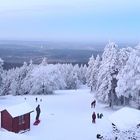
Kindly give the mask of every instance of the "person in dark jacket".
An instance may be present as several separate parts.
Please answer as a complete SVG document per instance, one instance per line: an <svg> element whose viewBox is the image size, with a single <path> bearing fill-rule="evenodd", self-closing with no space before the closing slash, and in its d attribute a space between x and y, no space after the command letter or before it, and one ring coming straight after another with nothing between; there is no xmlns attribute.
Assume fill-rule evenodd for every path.
<svg viewBox="0 0 140 140"><path fill-rule="evenodd" d="M96 117L95 111L94 113L93 111L92 118L92 123L95 123Z"/></svg>
<svg viewBox="0 0 140 140"><path fill-rule="evenodd" d="M103 116L103 115L101 112L100 116L100 120Z"/></svg>
<svg viewBox="0 0 140 140"><path fill-rule="evenodd" d="M96 100L94 100L91 104L91 108L95 107L93 108L95 108L96 104Z"/></svg>
<svg viewBox="0 0 140 140"><path fill-rule="evenodd" d="M97 114L97 118L100 118L100 114L98 112Z"/></svg>
<svg viewBox="0 0 140 140"><path fill-rule="evenodd" d="M39 104L36 108L37 115L36 116L36 121L40 120L39 119L40 113L41 113L40 106Z"/></svg>

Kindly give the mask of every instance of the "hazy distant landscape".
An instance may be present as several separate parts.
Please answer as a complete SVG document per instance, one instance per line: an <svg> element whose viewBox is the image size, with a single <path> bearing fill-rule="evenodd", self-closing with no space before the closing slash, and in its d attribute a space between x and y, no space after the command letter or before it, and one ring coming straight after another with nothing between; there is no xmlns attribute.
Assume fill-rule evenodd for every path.
<svg viewBox="0 0 140 140"><path fill-rule="evenodd" d="M41 62L43 57L45 57L48 59L48 63L70 63L77 64L75 63L82 64L87 64L88 61L90 56L93 55L96 57L97 54L101 55L106 44L105 42L99 43L91 43L67 42L61 42L33 41L0 41L0 56L4 61L4 69L7 69L22 65L24 61L29 62L32 58L33 62L33 63L37 63L37 64ZM133 43L127 44L120 43L119 46L120 47L133 46L135 45Z"/></svg>
<svg viewBox="0 0 140 140"><path fill-rule="evenodd" d="M51 42L31 41L0 41L0 57L5 61L4 68L7 69L17 66L21 66L22 65L24 61L29 62L32 58L34 64L35 63L39 63L41 62L43 57L47 57L49 63L71 63L75 64L76 63L81 64L85 64L88 62L89 58L92 54L95 56L98 54L101 54L103 50L102 47L104 46L103 44L83 43L79 43L75 42L71 43L65 42Z"/></svg>

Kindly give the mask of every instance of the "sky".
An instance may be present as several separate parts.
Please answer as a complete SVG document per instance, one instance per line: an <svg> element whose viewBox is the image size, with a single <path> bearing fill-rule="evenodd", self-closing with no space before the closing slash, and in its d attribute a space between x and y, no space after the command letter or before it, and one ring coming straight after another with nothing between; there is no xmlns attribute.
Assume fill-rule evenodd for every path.
<svg viewBox="0 0 140 140"><path fill-rule="evenodd" d="M109 40L120 41L140 41L140 0L68 0L70 1L64 0L0 0L0 39L29 40L50 41L48 40L61 41L105 41Z"/></svg>

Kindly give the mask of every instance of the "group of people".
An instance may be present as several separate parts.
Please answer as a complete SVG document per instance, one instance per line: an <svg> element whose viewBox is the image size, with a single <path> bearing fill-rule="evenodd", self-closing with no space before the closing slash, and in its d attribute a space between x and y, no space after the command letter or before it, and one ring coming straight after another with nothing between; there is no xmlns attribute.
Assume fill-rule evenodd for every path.
<svg viewBox="0 0 140 140"><path fill-rule="evenodd" d="M101 119L103 116L103 114L101 113L97 113L97 118Z"/></svg>
<svg viewBox="0 0 140 140"><path fill-rule="evenodd" d="M38 102L38 98L36 96L35 101ZM24 99L25 100L27 100L26 96ZM42 99L40 99L40 102L42 102Z"/></svg>
<svg viewBox="0 0 140 140"><path fill-rule="evenodd" d="M96 123L96 115L95 110L92 115L92 123ZM96 100L93 100L93 102L91 102L91 108L95 107L94 108L97 106L96 105ZM101 113L97 113L97 118L101 119L103 116L103 114Z"/></svg>

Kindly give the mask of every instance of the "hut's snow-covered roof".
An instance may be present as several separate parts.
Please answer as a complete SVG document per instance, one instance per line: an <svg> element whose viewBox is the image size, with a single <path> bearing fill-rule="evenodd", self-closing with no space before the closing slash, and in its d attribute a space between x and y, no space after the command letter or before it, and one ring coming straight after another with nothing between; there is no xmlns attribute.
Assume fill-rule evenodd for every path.
<svg viewBox="0 0 140 140"><path fill-rule="evenodd" d="M129 128L137 126L139 123L140 125L140 112L139 110L127 107L125 107L121 109L110 115L112 116L109 116L109 120L114 124L115 124L118 129L129 129Z"/></svg>
<svg viewBox="0 0 140 140"><path fill-rule="evenodd" d="M33 110L29 104L25 103L20 103L22 104L18 104L8 107L6 107L2 110L7 110L13 118L19 116L32 112Z"/></svg>

